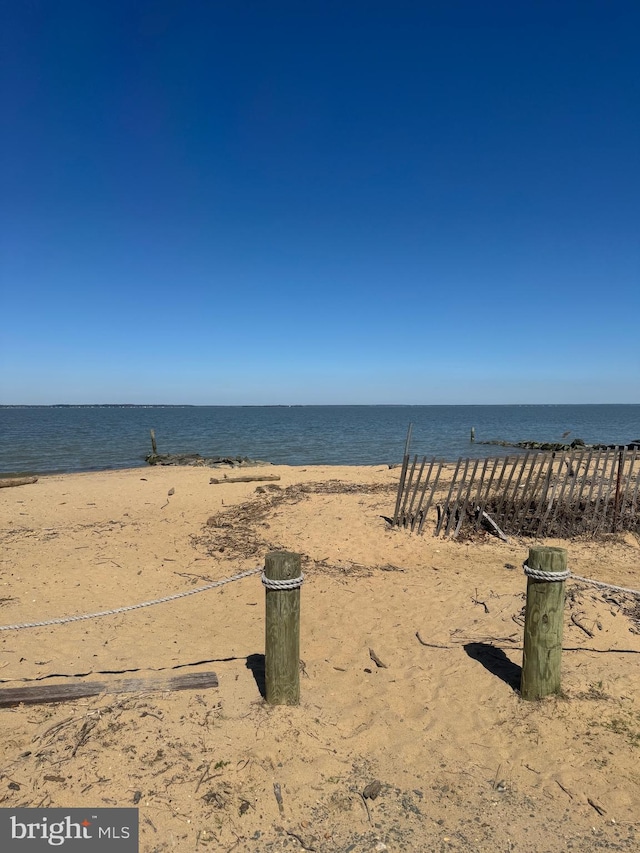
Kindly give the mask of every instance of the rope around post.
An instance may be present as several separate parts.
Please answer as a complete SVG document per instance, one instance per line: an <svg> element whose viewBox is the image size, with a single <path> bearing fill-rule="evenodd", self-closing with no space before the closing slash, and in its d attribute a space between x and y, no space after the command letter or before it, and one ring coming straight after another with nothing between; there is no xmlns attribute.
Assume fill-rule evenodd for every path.
<svg viewBox="0 0 640 853"><path fill-rule="evenodd" d="M523 567L525 575L535 580L540 580L552 582L557 582L569 579L582 583L595 586L600 589L607 589L633 595L640 597L640 590L606 583L574 574L569 570L562 572L547 572L530 568L525 560Z"/></svg>
<svg viewBox="0 0 640 853"><path fill-rule="evenodd" d="M222 586L229 583L254 575L262 571L261 567L236 574L230 577L199 587L153 600L94 613L63 617L42 621L27 623L22 623L0 626L0 631L15 630L64 624L117 614L172 601Z"/></svg>
<svg viewBox="0 0 640 853"><path fill-rule="evenodd" d="M564 581L571 576L571 572L567 569L563 571L555 572L549 572L529 567L525 561L523 567L525 575L526 575L534 580L538 580L554 582Z"/></svg>
<svg viewBox="0 0 640 853"><path fill-rule="evenodd" d="M282 580L269 579L263 571L261 576L261 580L266 589L279 591L288 590L292 590L301 587L305 577L304 573L301 572L300 577Z"/></svg>

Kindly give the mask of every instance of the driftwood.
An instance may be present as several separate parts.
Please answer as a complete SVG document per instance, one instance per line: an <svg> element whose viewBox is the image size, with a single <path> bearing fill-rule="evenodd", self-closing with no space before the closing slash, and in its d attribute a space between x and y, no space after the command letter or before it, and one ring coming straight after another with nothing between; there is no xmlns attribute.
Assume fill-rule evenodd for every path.
<svg viewBox="0 0 640 853"><path fill-rule="evenodd" d="M210 478L210 484L221 484L230 483L247 482L270 481L276 481L280 480L280 475L272 475L252 476L248 476L226 477L222 479L214 478Z"/></svg>
<svg viewBox="0 0 640 853"><path fill-rule="evenodd" d="M59 702L94 696L104 693L112 694L123 693L170 691L190 689L204 689L218 686L218 679L215 672L197 672L176 676L157 676L123 679L104 682L93 682L73 681L64 684L9 688L0 688L0 707L7 707L22 704L38 704Z"/></svg>
<svg viewBox="0 0 640 853"><path fill-rule="evenodd" d="M19 478L0 478L0 488L5 488L24 485L36 483L38 479L37 477L21 477Z"/></svg>

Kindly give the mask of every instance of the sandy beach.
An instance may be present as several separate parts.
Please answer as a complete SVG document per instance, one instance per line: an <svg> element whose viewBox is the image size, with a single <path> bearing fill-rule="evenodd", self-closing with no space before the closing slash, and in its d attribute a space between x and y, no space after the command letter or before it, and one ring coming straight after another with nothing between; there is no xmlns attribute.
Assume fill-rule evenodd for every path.
<svg viewBox="0 0 640 853"><path fill-rule="evenodd" d="M526 703L518 695L526 582L521 567L533 540L511 539L507 544L485 532L461 542L389 528L383 517L393 513L399 468L379 467L264 467L240 473L279 475L279 481L209 484L222 473L206 468L154 468L41 477L36 484L0 489L0 624L7 625L106 610L164 597L262 566L268 551L282 549L301 553L306 579L301 592L301 704L297 707L267 707L260 693L265 593L258 574L164 604L80 622L0 632L1 688L212 671L218 674L219 686L212 689L100 695L86 700L1 708L0 801L3 807L138 806L141 851L354 851L516 851L522 853L639 849L640 845L640 599L568 581L565 613L562 696ZM640 541L629 533L596 541L544 541L568 549L570 567L578 575L640 589ZM377 779L381 788L375 799L362 797L365 787ZM281 807L274 796L274 784L281 786Z"/></svg>

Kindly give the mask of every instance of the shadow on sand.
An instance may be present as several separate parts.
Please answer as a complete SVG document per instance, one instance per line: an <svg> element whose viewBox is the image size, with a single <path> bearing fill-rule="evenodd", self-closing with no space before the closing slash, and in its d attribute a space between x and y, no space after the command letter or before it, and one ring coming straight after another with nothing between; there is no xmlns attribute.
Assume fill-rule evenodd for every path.
<svg viewBox="0 0 640 853"><path fill-rule="evenodd" d="M519 692L522 668L508 658L503 650L487 643L472 642L464 645L464 649L470 658L479 662L491 673L499 678L515 691Z"/></svg>
<svg viewBox="0 0 640 853"><path fill-rule="evenodd" d="M254 678L259 691L262 698L266 698L265 665L265 654L255 654L247 655L246 662L246 666L251 672Z"/></svg>

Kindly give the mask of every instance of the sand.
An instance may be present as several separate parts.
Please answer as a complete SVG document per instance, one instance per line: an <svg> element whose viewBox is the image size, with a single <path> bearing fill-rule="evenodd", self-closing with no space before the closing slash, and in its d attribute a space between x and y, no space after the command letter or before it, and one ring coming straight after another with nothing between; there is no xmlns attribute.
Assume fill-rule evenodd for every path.
<svg viewBox="0 0 640 853"><path fill-rule="evenodd" d="M526 579L520 569L532 540L501 541L486 533L461 543L389 528L382 517L393 513L399 470L386 467L267 467L241 473L280 475L278 483L209 484L220 473L202 468L156 468L43 477L35 484L0 490L0 625L105 610L165 596L261 566L268 551L283 548L301 553L306 577L301 593L301 704L297 707L267 707L260 692L264 645L264 590L257 575L168 603L72 624L0 632L1 687L153 675L216 671L220 686L206 690L105 695L71 702L1 708L0 803L3 807L138 806L141 851L398 851L583 851L640 850L640 599L567 582L562 696L526 703L517 695ZM640 542L629 534L598 541L544 542L567 548L574 573L640 589ZM361 792L377 779L380 795L365 802ZM282 811L274 795L274 784L281 785Z"/></svg>

